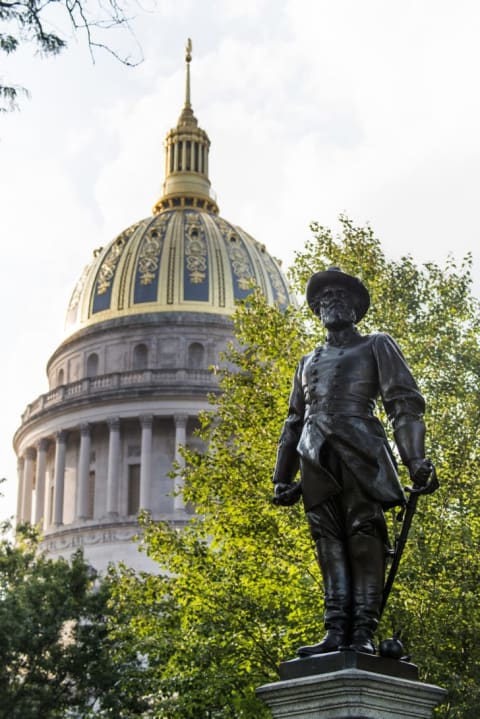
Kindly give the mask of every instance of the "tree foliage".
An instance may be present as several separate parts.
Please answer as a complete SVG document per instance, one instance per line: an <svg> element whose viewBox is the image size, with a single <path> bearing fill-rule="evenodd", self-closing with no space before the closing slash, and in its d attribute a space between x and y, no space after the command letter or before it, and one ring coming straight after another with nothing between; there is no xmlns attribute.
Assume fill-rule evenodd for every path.
<svg viewBox="0 0 480 719"><path fill-rule="evenodd" d="M84 34L93 60L95 50L100 49L107 51L123 63L130 66L138 64L142 56L136 43L136 53L139 57L135 59L121 50L117 50L111 40L113 31L125 30L129 36L130 46L134 36L130 27L130 20L126 4L118 0L92 0L0 0L0 52L10 55L26 43L32 45L37 53L44 56L56 55L66 48L69 32ZM0 112L16 108L19 94L28 94L24 88L11 84L5 84L0 76Z"/></svg>
<svg viewBox="0 0 480 719"><path fill-rule="evenodd" d="M138 577L126 571L115 592L124 622L115 629L119 639L133 633L149 660L147 673L154 717L222 719L266 716L265 710L255 697L254 686L276 680L279 661L293 657L300 643L316 641L322 634L321 580L301 508L280 509L271 505L271 480L278 436L286 412L290 384L298 358L323 339L323 331L306 307L291 308L282 314L257 294L239 309L235 318L236 340L227 353L228 369L223 372L221 397L212 399L218 407L202 417L200 434L207 448L204 452L185 450L184 497L197 511L183 532L145 519L144 547L159 564L160 575ZM449 688L449 702L437 711L442 719L472 719L478 713L480 677L480 613L477 597L480 562L478 550L480 535L479 435L480 399L480 309L472 295L471 257L457 265L451 258L443 268L433 262L418 266L409 255L395 261L387 258L370 227L358 228L343 216L338 237L326 228L313 224L313 239L298 256L292 270L293 287L303 293L308 276L333 264L363 279L372 296L372 308L360 327L362 332L379 330L391 333L400 344L427 400L428 452L437 465L442 487L434 496L421 499L406 552L378 634L388 637L399 628L424 680ZM394 516L389 520L392 535L398 528Z"/></svg>
<svg viewBox="0 0 480 719"><path fill-rule="evenodd" d="M110 581L99 582L79 552L70 561L49 559L39 553L37 532L29 526L18 527L16 542L12 542L5 528L0 544L0 719L52 719L69 715L86 717L140 717L146 705L145 699L136 699L140 691L139 681L135 692L132 685L122 679L127 673L131 682L141 676L142 668L136 657L123 651L121 660L117 660L116 648L109 635L106 621L114 608L109 607Z"/></svg>

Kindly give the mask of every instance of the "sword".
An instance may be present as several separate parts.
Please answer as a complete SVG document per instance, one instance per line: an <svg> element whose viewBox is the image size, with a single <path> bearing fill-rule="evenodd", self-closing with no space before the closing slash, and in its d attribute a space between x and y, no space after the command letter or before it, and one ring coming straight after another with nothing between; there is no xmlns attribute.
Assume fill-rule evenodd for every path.
<svg viewBox="0 0 480 719"><path fill-rule="evenodd" d="M393 559L383 591L380 612L381 617L391 591L400 563L401 559L407 540L409 532L416 509L419 496L425 494L431 494L438 489L439 483L433 462L428 459L429 467L429 481L423 486L414 486L405 488L409 493L409 499L403 511L399 514L403 516L402 527L394 548Z"/></svg>

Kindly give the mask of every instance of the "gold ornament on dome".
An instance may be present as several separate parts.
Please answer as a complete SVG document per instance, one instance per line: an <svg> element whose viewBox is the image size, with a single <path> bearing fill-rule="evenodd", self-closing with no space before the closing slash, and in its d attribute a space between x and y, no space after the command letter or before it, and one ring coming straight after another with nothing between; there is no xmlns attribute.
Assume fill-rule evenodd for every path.
<svg viewBox="0 0 480 719"><path fill-rule="evenodd" d="M252 282L255 279L252 273L251 268L250 258L240 239L236 233L232 232L232 228L222 217L215 217L214 220L224 236L225 243L234 274L236 277L239 288L243 290L247 290L251 288Z"/></svg>
<svg viewBox="0 0 480 719"><path fill-rule="evenodd" d="M228 245L228 249L234 273L237 277L238 285L242 290L248 290L251 286L252 274L250 268L250 264L248 255L245 249L235 244ZM238 241L236 237L232 235L230 238L230 244Z"/></svg>
<svg viewBox="0 0 480 719"><path fill-rule="evenodd" d="M137 223L126 229L121 235L116 238L100 268L97 281L96 291L97 295L105 294L109 288L113 280L117 264L124 249L127 241L141 223Z"/></svg>
<svg viewBox="0 0 480 719"><path fill-rule="evenodd" d="M143 285L150 285L154 280L157 273L160 259L160 254L162 246L165 229L169 218L160 217L155 224L155 227L148 232L143 241L141 250L139 254L138 263L138 270L140 277L140 283Z"/></svg>
<svg viewBox="0 0 480 719"><path fill-rule="evenodd" d="M276 292L277 302L281 305L286 305L288 302L288 298L277 267L271 256L266 253L264 255L264 263L272 286Z"/></svg>
<svg viewBox="0 0 480 719"><path fill-rule="evenodd" d="M203 227L199 219L198 215L189 215L186 222L185 237L185 253L187 270L189 273L189 279L192 284L199 284L206 280L207 260L207 245L205 239Z"/></svg>
<svg viewBox="0 0 480 719"><path fill-rule="evenodd" d="M84 268L81 276L76 285L73 293L68 307L66 312L72 312L77 308L91 268L92 266L92 262Z"/></svg>

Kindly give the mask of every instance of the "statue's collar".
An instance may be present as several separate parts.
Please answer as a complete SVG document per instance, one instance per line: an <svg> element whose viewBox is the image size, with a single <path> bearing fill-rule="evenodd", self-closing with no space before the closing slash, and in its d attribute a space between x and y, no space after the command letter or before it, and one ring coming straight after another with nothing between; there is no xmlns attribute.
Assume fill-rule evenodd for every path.
<svg viewBox="0 0 480 719"><path fill-rule="evenodd" d="M355 344L360 339L361 335L355 326L351 326L338 330L329 330L326 340L327 345L337 347Z"/></svg>

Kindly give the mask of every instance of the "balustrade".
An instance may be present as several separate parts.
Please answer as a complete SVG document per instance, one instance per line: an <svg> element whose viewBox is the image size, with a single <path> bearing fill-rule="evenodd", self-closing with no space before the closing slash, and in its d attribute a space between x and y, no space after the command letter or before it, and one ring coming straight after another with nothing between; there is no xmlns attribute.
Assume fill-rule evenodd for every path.
<svg viewBox="0 0 480 719"><path fill-rule="evenodd" d="M170 386L176 382L183 384L187 383L203 385L208 384L213 390L218 384L218 378L212 371L205 369L198 369L192 370L181 368L177 369L170 368L166 369L145 370L141 371L134 370L122 373L112 373L92 378L86 378L54 389L45 394L41 395L33 402L28 405L22 416L22 423L26 422L42 412L46 408L51 409L54 405L59 405L66 401L81 399L85 397L99 395L103 392L120 387L125 389L142 386L155 388L163 385Z"/></svg>

